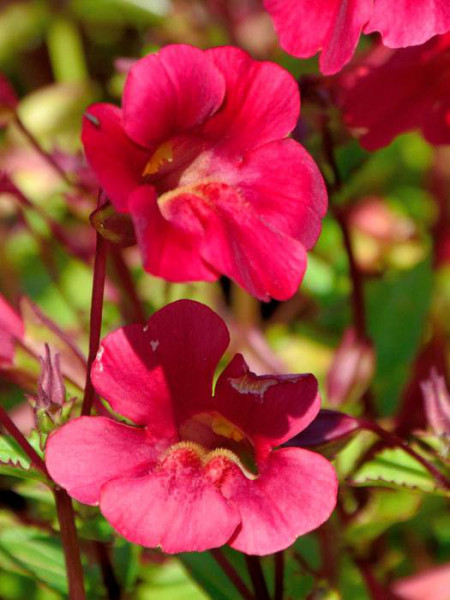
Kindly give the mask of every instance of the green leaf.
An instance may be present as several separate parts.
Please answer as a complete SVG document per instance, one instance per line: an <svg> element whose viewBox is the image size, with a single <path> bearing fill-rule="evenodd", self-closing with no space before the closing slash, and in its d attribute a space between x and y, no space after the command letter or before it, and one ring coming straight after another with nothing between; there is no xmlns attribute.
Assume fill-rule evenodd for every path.
<svg viewBox="0 0 450 600"><path fill-rule="evenodd" d="M59 541L37 530L23 527L5 528L0 534L0 553L10 561L10 567L17 571L30 575L54 589L62 593L67 593L67 586L63 551Z"/></svg>
<svg viewBox="0 0 450 600"><path fill-rule="evenodd" d="M390 277L386 276L382 281L371 282L368 286L367 303L370 335L375 345L377 360L377 369L375 381L375 390L381 415L390 415L395 412L400 395L409 374L409 367L416 353L424 328L426 315L430 306L432 285L432 272L430 262L426 261L409 271Z"/></svg>
<svg viewBox="0 0 450 600"><path fill-rule="evenodd" d="M377 486L399 488L406 488L434 494L445 494L445 491L438 487L434 479L427 469L420 463L400 448L386 449L377 454L373 459L363 465L351 478L351 483L356 485L369 486Z"/></svg>
<svg viewBox="0 0 450 600"><path fill-rule="evenodd" d="M141 576L144 581L139 587L137 593L132 597L138 600L208 600L209 596L203 593L201 589L191 580L182 565L176 559L169 559L162 563L146 564L144 569L142 569ZM219 600L220 596L212 596Z"/></svg>

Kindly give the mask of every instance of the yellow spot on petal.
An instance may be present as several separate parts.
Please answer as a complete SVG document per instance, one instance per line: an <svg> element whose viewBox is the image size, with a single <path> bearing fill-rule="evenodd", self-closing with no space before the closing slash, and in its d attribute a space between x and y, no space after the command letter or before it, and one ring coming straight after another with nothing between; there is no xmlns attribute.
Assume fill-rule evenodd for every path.
<svg viewBox="0 0 450 600"><path fill-rule="evenodd" d="M238 442L242 441L246 437L240 430L224 417L219 414L212 419L211 427L214 433L235 441Z"/></svg>
<svg viewBox="0 0 450 600"><path fill-rule="evenodd" d="M165 142L157 148L143 170L142 175L145 177L157 173L164 165L173 161L173 145L169 142Z"/></svg>

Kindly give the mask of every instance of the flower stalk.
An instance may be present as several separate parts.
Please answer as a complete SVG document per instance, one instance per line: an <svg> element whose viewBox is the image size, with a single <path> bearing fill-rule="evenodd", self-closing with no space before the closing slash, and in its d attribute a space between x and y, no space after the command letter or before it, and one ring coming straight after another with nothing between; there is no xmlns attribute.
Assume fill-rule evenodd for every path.
<svg viewBox="0 0 450 600"><path fill-rule="evenodd" d="M89 415L91 411L95 395L95 391L91 381L90 371L98 351L100 340L103 309L104 286L105 284L107 251L108 243L97 231L96 238L96 246L95 255L91 307L90 318L89 350L85 389L81 413L83 415ZM99 203L100 205L103 193L100 189L99 196Z"/></svg>

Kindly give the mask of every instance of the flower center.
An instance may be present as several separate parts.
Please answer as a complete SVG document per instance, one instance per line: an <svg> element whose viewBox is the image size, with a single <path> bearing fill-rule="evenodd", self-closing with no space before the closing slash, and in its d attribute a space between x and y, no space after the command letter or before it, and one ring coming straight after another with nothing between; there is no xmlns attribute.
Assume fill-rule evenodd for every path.
<svg viewBox="0 0 450 600"><path fill-rule="evenodd" d="M219 413L215 412L198 414L184 422L180 427L179 432L182 440L181 444L192 444L202 455L203 462L209 462L216 456L224 456L239 466L247 476L254 477L258 474L255 458L254 447L243 431Z"/></svg>
<svg viewBox="0 0 450 600"><path fill-rule="evenodd" d="M159 172L163 166L167 165L173 162L174 158L173 147L172 143L168 141L159 146L153 154L150 159L145 166L141 176L145 177L150 176L155 174Z"/></svg>

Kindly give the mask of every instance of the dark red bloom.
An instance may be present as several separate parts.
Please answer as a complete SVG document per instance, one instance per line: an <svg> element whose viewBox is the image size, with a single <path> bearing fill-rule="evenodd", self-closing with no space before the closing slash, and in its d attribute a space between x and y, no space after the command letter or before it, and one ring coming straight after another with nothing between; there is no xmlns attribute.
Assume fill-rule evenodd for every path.
<svg viewBox="0 0 450 600"><path fill-rule="evenodd" d="M397 48L422 44L435 35L445 33L450 29L450 4L445 0L264 0L265 7L272 16L281 44L286 51L301 58L308 58L321 51L320 62L321 71L328 75L338 72L352 57L362 33L380 32L385 45L391 48Z"/></svg>
<svg viewBox="0 0 450 600"><path fill-rule="evenodd" d="M450 34L434 38L422 46L394 51L379 46L372 52L355 68L350 70L339 79L338 102L342 107L346 123L359 137L362 145L369 150L375 150L388 144L399 134L413 130L421 130L425 138L432 144L450 144L450 96L448 92L450 85Z"/></svg>
<svg viewBox="0 0 450 600"><path fill-rule="evenodd" d="M97 391L108 400L113 410L134 422L137 426L129 426L104 417L79 417L52 434L47 445L46 460L50 475L73 497L86 504L99 504L103 514L119 533L132 542L151 547L160 546L167 552L200 551L228 543L234 548L250 554L268 554L289 546L299 536L317 527L329 517L336 503L337 484L333 466L320 455L301 448L277 448L308 426L318 414L320 403L316 379L311 375L257 376L250 371L241 355L236 355L220 376L212 396L212 382L215 369L229 342L229 336L224 322L207 307L192 301L182 300L169 305L153 315L145 327L133 325L118 330L104 339L92 371L92 379Z"/></svg>
<svg viewBox="0 0 450 600"><path fill-rule="evenodd" d="M238 48L224 47L204 51L185 45L172 45L131 65L126 83L122 109L106 104L93 105L84 118L83 141L87 157L106 193L118 211L131 214L147 271L171 281L215 280L224 273L259 299L286 299L295 293L306 269L306 250L312 247L318 237L327 202L324 184L317 167L307 152L294 140L285 138L295 127L299 114L299 94L297 84L287 72L275 64L256 61Z"/></svg>

